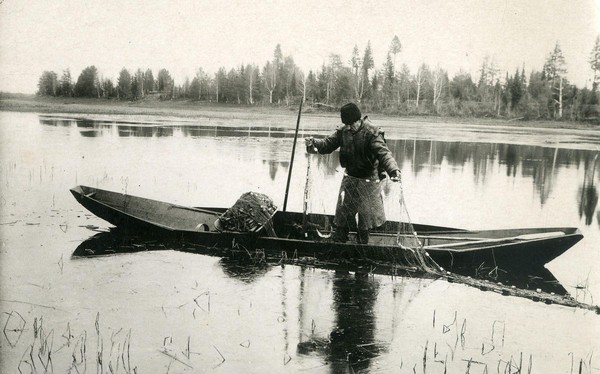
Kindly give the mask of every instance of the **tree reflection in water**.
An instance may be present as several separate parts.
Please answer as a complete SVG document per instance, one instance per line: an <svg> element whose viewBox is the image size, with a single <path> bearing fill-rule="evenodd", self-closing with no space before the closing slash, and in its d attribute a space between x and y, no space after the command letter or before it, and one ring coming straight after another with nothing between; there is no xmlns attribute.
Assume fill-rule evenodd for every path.
<svg viewBox="0 0 600 374"><path fill-rule="evenodd" d="M596 163L594 158L598 152L589 150L516 144L406 139L387 139L388 145L402 169L409 168L417 175L424 172L435 173L443 163L462 170L469 165L473 168L474 182L486 181L486 174L498 172L494 165L504 165L507 178L531 177L542 205L546 204L551 195L559 168L573 165L577 167L582 163L591 173L590 178L586 178L585 186L594 185ZM178 123L116 122L111 120L93 120L82 118L68 118L45 116L40 116L39 123L48 126L76 127L84 137L116 136L123 137L171 137L177 135L188 137L240 137L269 138L274 141L266 143L268 148L263 161L269 163L269 175L273 181L281 168L287 172L289 152L277 139L285 139L293 137L291 130L281 127L272 127L267 130L263 127L243 126L225 126L219 122L209 125L190 124L182 125ZM593 202L597 194L591 188L578 196L578 204L585 208L580 210L586 217L586 224L590 225L593 214ZM334 175L339 168L337 152L325 157L316 158L316 167L324 172L326 176Z"/></svg>
<svg viewBox="0 0 600 374"><path fill-rule="evenodd" d="M596 187L594 184L594 177L598 157L597 153L592 162L585 161L585 172L583 185L579 188L578 203L578 209L580 219L585 216L585 225L591 225L598 202L598 192ZM591 163L591 167L588 165Z"/></svg>

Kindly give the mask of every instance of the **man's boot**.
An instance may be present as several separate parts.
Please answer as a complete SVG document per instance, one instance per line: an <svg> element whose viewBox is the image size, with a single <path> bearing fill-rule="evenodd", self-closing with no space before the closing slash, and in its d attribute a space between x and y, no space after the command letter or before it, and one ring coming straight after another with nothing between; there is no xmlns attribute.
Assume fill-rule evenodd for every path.
<svg viewBox="0 0 600 374"><path fill-rule="evenodd" d="M336 228L332 237L333 241L336 242L344 243L348 240L348 236L349 230L347 227L336 227Z"/></svg>
<svg viewBox="0 0 600 374"><path fill-rule="evenodd" d="M358 235L357 242L360 244L368 244L369 240L369 231L371 231L367 229L365 230L359 229L358 231Z"/></svg>

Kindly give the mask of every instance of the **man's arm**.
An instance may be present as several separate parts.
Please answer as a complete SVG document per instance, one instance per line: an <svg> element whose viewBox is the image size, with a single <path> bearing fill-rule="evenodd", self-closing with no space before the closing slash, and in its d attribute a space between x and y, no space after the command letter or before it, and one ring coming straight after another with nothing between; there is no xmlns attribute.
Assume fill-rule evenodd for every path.
<svg viewBox="0 0 600 374"><path fill-rule="evenodd" d="M337 131L327 137L322 139L318 139L310 138L305 139L306 143L307 152L310 153L329 154L336 150L340 145L340 138Z"/></svg>
<svg viewBox="0 0 600 374"><path fill-rule="evenodd" d="M400 169L397 164L391 152L387 146L381 133L380 133L375 136L371 142L371 150L376 156L379 162L379 172L382 169L386 171L390 178L400 178Z"/></svg>

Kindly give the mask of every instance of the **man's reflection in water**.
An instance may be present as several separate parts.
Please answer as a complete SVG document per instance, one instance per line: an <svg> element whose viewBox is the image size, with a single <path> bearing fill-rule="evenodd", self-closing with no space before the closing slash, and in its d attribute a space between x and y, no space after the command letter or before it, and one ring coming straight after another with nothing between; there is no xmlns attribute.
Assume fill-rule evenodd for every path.
<svg viewBox="0 0 600 374"><path fill-rule="evenodd" d="M332 306L336 319L334 327L330 335L329 359L332 373L362 371L369 367L371 359L377 356L382 348L375 340L375 328L376 321L374 308L379 289L379 283L374 279L370 278L368 274L362 273L350 274L346 272L336 272L333 282L333 302Z"/></svg>

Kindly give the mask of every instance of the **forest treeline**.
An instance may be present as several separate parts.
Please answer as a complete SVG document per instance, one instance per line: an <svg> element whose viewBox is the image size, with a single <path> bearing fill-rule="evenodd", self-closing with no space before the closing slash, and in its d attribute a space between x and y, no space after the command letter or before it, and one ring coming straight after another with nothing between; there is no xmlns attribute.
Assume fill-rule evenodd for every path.
<svg viewBox="0 0 600 374"><path fill-rule="evenodd" d="M396 35L390 45L386 61L376 69L370 42L361 53L357 45L353 48L350 60L346 62L337 54L332 54L319 70L305 72L296 65L292 56L284 56L279 43L274 50L273 59L262 66L247 64L228 69L221 67L215 74L208 74L202 67L198 68L194 77L176 83L167 69L160 69L155 76L151 69L121 70L116 80L100 75L96 66L87 66L74 81L69 69L65 69L59 77L55 71L44 71L38 82L38 95L49 96L80 97L134 101L150 97L166 100L183 100L244 105L296 105L302 98L310 105L325 108L336 108L348 101L358 102L364 111L403 115L437 115L446 116L584 120L598 123L600 116L600 35L596 40L589 59L593 87L578 88L567 80L567 64L559 43L548 53L543 66L527 75L524 66L516 68L514 72L501 72L491 58L484 58L475 80L469 73L459 72L451 78L441 66L431 67L424 63L412 72L406 64L397 64L402 52L402 44Z"/></svg>

